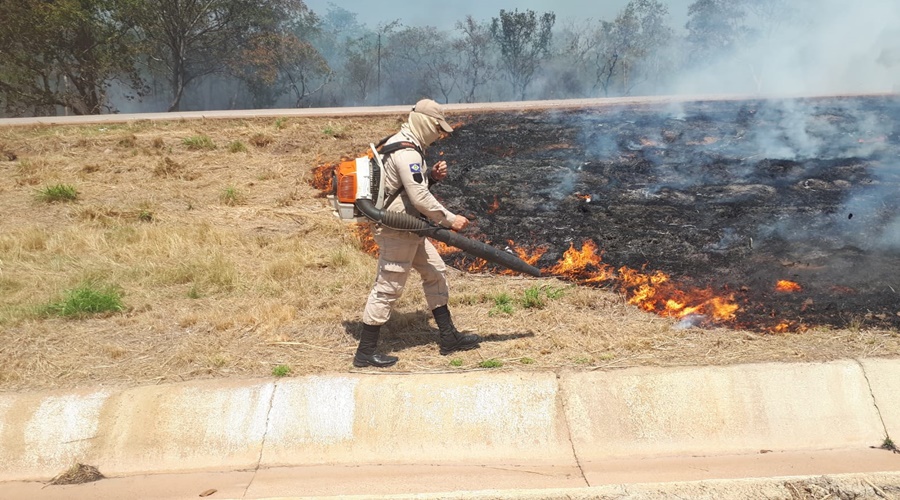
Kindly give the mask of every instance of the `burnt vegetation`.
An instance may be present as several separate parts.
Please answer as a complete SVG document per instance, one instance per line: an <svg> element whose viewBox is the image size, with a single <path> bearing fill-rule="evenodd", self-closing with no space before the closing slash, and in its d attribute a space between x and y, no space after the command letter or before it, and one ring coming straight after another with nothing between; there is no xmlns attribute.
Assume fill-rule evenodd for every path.
<svg viewBox="0 0 900 500"><path fill-rule="evenodd" d="M438 146L456 170L439 192L451 208L474 211L479 215L472 233L502 247L511 239L516 247L546 249L535 265L547 270L562 259L566 251L592 241L610 272L626 267L648 276L664 272L677 290L704 290L740 306L733 318L715 323L765 331L797 330L815 326L900 328L900 201L896 195L900 187L900 136L893 125L900 116L900 102L895 96L828 99L699 102L568 111L470 115L450 140ZM631 298L640 290L614 277L590 281L601 270L595 264L566 276L573 281L620 288ZM658 296L644 308L681 318L682 313L660 311L668 297ZM448 256L460 268L472 266L463 254ZM775 290L781 280L797 285L789 291Z"/></svg>

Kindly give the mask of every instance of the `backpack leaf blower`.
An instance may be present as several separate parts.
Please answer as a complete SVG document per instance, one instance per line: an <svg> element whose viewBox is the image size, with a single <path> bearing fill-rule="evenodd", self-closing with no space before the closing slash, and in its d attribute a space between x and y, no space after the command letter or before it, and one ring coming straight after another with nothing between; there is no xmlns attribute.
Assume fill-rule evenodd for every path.
<svg viewBox="0 0 900 500"><path fill-rule="evenodd" d="M392 199L386 204L384 197L383 163L382 156L402 148L415 147L415 144L399 142L377 147L371 144L367 156L342 162L335 170L333 178L333 186L334 194L328 195L336 215L342 220L359 222L369 220L395 230L408 231L432 238L462 250L468 254L521 273L537 277L541 277L541 271L512 254L495 248L482 242L465 237L449 229L438 226L425 219L400 212L389 211L385 209Z"/></svg>

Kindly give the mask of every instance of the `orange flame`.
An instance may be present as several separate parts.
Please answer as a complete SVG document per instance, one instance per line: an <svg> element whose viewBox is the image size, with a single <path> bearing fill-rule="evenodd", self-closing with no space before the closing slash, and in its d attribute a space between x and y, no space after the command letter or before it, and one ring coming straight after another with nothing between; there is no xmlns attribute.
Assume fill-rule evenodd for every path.
<svg viewBox="0 0 900 500"><path fill-rule="evenodd" d="M781 292L786 292L790 293L802 291L802 287L797 283L791 281L785 280L779 280L776 285L775 290Z"/></svg>
<svg viewBox="0 0 900 500"><path fill-rule="evenodd" d="M330 192L332 188L332 176L337 164L323 164L313 169L313 177L310 183L314 188L324 192Z"/></svg>
<svg viewBox="0 0 900 500"><path fill-rule="evenodd" d="M359 242L361 249L366 253L370 255L377 256L378 254L378 246L374 239L374 234L373 236L371 225L366 223L354 224L351 229L354 235Z"/></svg>
<svg viewBox="0 0 900 500"><path fill-rule="evenodd" d="M499 208L499 200L497 196L495 194L493 202L489 207L487 210L487 214L492 214L496 212Z"/></svg>
<svg viewBox="0 0 900 500"><path fill-rule="evenodd" d="M772 332L779 333L787 332L790 329L791 325L788 321L783 321L771 329Z"/></svg>
<svg viewBox="0 0 900 500"><path fill-rule="evenodd" d="M589 204L592 200L592 196L591 194L587 194L575 193L575 196L583 200Z"/></svg>
<svg viewBox="0 0 900 500"><path fill-rule="evenodd" d="M703 314L719 321L730 321L735 319L739 307L735 302L734 295L718 296L710 289L682 288L672 281L668 275L660 271L648 273L623 266L617 270L602 262L595 243L588 240L583 245L581 250L576 250L572 244L557 264L548 270L549 273L576 280L585 284L612 281L625 292L628 302L645 310L669 317L681 318L691 314Z"/></svg>
<svg viewBox="0 0 900 500"><path fill-rule="evenodd" d="M444 256L456 253L461 252L461 250L457 248L440 241L431 239L432 244L433 244L440 255Z"/></svg>

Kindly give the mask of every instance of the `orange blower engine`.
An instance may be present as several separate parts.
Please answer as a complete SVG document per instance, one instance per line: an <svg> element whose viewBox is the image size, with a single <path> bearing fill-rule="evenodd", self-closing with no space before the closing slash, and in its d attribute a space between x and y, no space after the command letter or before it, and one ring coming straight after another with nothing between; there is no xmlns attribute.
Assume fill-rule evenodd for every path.
<svg viewBox="0 0 900 500"><path fill-rule="evenodd" d="M331 203L336 216L342 220L359 222L371 219L358 208L357 204L358 200L370 200L378 210L382 210L384 202L383 167L381 156L377 153L375 145L370 144L370 150L366 156L342 162L336 168L332 180L333 194L329 194L327 198Z"/></svg>

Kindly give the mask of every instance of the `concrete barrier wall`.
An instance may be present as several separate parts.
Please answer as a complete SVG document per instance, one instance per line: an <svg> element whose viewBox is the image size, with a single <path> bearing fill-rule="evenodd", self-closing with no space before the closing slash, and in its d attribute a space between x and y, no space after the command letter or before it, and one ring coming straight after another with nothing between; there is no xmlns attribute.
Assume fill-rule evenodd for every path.
<svg viewBox="0 0 900 500"><path fill-rule="evenodd" d="M818 364L780 364L664 369L639 368L608 372L550 373L485 372L431 375L331 375L272 380L206 381L128 389L41 394L0 394L0 480L49 479L77 462L95 465L108 475L197 470L226 470L283 465L342 464L504 464L576 466L577 462L625 457L701 454L711 455L778 450L853 448L881 444L885 431L874 402L884 411L889 426L900 426L900 360L872 360L860 364L853 361ZM870 390L864 366L875 386Z"/></svg>
<svg viewBox="0 0 900 500"><path fill-rule="evenodd" d="M564 376L562 384L568 406L569 424L578 456L584 461L633 456L659 456L677 454L714 454L758 452L762 450L793 450L862 447L880 443L883 438L883 429L862 369L854 360L823 364L765 364L734 367L713 367L662 369L643 368L607 373L580 373Z"/></svg>

